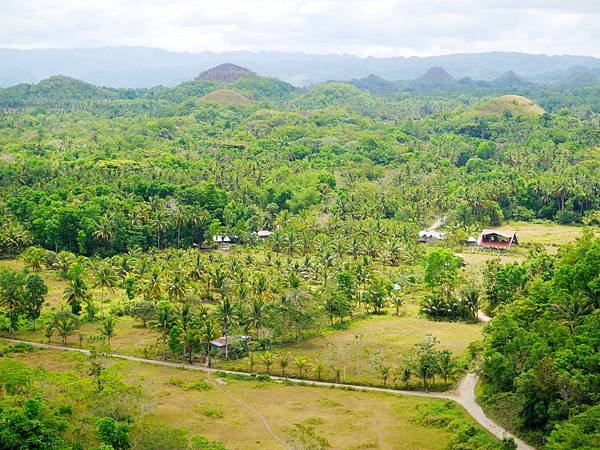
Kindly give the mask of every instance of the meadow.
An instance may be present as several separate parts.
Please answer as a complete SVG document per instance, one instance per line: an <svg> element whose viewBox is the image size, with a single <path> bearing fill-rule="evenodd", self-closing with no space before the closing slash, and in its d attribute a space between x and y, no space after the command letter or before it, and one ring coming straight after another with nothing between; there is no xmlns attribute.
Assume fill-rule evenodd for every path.
<svg viewBox="0 0 600 450"><path fill-rule="evenodd" d="M450 401L376 393L354 392L336 389L289 385L281 383L220 377L192 371L110 359L104 359L108 387L125 383L120 389L128 394L109 407L110 393L96 393L88 373L88 358L83 355L53 350L39 350L29 353L14 353L0 358L0 381L5 382L5 370L9 363L20 362L32 369L33 384L32 391L39 391L46 402L71 408L67 438L81 442L86 449L98 444L93 432L93 416L126 411L136 417L131 435L132 448L158 448L140 444L147 442L144 427L158 426L172 441L170 445L162 441L162 450L175 449L177 444L196 436L219 442L227 449L324 448L347 449L385 448L392 449L444 449L452 442L460 442L465 429L487 448L496 448L496 441L480 429L460 408ZM431 418L436 415L444 420L438 423Z"/></svg>

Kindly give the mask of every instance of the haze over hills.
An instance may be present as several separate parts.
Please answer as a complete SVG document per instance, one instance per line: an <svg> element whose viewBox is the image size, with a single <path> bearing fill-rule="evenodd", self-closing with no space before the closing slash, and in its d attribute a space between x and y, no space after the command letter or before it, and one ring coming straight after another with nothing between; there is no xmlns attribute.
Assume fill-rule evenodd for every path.
<svg viewBox="0 0 600 450"><path fill-rule="evenodd" d="M329 80L348 80L362 78L372 74L387 80L415 79L433 67L442 67L456 80L467 77L492 81L508 71L514 71L526 81L543 82L559 82L576 73L586 70L595 75L600 75L600 59L586 56L554 56L496 52L419 57L363 58L350 55L269 52L179 53L155 48L139 47L108 47L87 49L0 49L0 86L4 87L22 83L38 82L53 75L61 74L88 82L95 85L113 87L150 87L158 85L173 86L194 78L199 73L210 68L227 62L244 67L262 75L275 77L299 86L303 86Z"/></svg>

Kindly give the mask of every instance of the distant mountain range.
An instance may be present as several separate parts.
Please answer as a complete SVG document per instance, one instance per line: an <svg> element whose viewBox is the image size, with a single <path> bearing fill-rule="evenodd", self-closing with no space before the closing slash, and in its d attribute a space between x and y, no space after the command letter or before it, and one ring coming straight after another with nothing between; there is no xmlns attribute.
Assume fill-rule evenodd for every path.
<svg viewBox="0 0 600 450"><path fill-rule="evenodd" d="M600 59L586 56L554 56L496 52L471 54L458 54L428 57L363 58L350 55L326 55L274 52L179 53L154 48L138 47L111 47L88 49L0 49L0 88L23 83L34 83L59 74L79 79L98 86L140 88L160 85L173 86L194 78L198 73L223 63L231 63L245 67L259 74L278 78L298 86L304 86L328 80L346 81L363 79L371 75L386 80L397 80L418 79L423 85L438 83L440 74L426 72L433 68L444 68L446 82L459 83L465 79L492 81L516 82L557 83L570 79L574 86L593 83L600 77Z"/></svg>

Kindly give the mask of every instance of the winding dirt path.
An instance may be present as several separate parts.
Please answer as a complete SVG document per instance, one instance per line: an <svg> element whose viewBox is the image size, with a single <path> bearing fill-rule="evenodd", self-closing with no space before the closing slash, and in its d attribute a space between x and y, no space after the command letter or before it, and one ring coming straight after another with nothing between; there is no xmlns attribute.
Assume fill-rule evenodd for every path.
<svg viewBox="0 0 600 450"><path fill-rule="evenodd" d="M258 411L253 408L248 404L240 399L228 393L218 381L214 381L213 384L224 396L241 406L247 410L258 419L269 436L280 445L283 449L291 450L291 447L287 443L274 433L265 417ZM212 381L212 374L208 371L207 377Z"/></svg>
<svg viewBox="0 0 600 450"><path fill-rule="evenodd" d="M271 381L282 382L284 381L300 385L327 387L336 387L365 392L380 392L392 394L445 399L453 400L460 405L484 428L499 439L506 437L512 437L517 444L519 450L534 450L536 449L510 433L485 415L482 409L476 401L475 390L477 382L477 376L470 372L460 383L457 389L448 393L416 391L408 391L384 388L337 383L270 376ZM108 356L113 358L165 367L200 371L209 374L222 373L249 377L250 373L217 369L177 362L147 359L126 355L113 353ZM289 449L288 445L273 432L264 416L248 405L228 395L228 396L257 417L267 432L282 448ZM40 348L76 352L87 355L91 354L89 350L15 339L4 338L8 342L19 343L26 343Z"/></svg>

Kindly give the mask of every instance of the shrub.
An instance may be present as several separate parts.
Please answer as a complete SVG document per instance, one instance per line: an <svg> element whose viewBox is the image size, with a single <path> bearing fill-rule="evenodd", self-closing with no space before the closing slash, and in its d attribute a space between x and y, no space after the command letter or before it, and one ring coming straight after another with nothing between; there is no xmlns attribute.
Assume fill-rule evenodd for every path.
<svg viewBox="0 0 600 450"><path fill-rule="evenodd" d="M188 448L188 440L187 431L183 428L174 428L163 423L153 416L145 416L144 418L135 423L130 434L130 441L133 448L138 448L146 450L179 450Z"/></svg>
<svg viewBox="0 0 600 450"><path fill-rule="evenodd" d="M215 406L211 406L207 405L207 406L202 407L201 406L200 411L204 416L216 419L221 419L224 415L224 411L220 408Z"/></svg>
<svg viewBox="0 0 600 450"><path fill-rule="evenodd" d="M226 450L225 445L220 441L216 440L212 441L202 436L194 436L191 441L191 448L195 450Z"/></svg>
<svg viewBox="0 0 600 450"><path fill-rule="evenodd" d="M494 439L484 431L468 422L465 418L464 414L456 404L449 400L442 401L418 405L416 421L421 424L427 426L444 429L451 433L452 437L448 443L448 449L472 450L487 449L497 449L499 446Z"/></svg>

